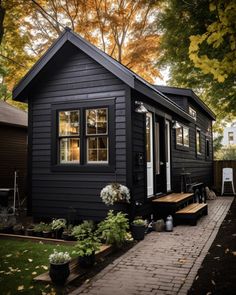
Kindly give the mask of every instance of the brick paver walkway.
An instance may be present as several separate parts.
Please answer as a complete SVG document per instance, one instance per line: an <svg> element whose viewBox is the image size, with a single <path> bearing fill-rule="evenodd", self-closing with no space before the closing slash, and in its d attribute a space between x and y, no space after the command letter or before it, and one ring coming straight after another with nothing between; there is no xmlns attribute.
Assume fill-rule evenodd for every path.
<svg viewBox="0 0 236 295"><path fill-rule="evenodd" d="M190 288L199 268L211 245L214 240L219 228L227 213L233 200L233 197L218 197L217 200L208 202L209 207L208 216L201 218L198 222L197 226L191 226L185 225L175 227L172 233L163 232L161 233L153 232L147 235L144 240L140 242L122 256L108 266L92 279L89 283L85 283L79 288L72 292L71 295L83 294L100 295L136 295L140 294L145 295L163 295L161 294L170 295L175 294L182 295L187 294L188 289Z"/></svg>

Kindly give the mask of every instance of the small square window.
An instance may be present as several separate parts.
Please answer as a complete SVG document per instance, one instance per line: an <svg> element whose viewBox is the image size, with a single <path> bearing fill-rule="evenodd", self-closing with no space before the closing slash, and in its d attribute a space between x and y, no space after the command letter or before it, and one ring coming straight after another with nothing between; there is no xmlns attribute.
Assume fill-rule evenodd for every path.
<svg viewBox="0 0 236 295"><path fill-rule="evenodd" d="M181 127L176 128L176 144L181 146L188 147L189 147L189 128L179 124L179 123L177 124Z"/></svg>
<svg viewBox="0 0 236 295"><path fill-rule="evenodd" d="M189 114L195 121L197 118L197 114L195 110L191 107L189 105Z"/></svg>

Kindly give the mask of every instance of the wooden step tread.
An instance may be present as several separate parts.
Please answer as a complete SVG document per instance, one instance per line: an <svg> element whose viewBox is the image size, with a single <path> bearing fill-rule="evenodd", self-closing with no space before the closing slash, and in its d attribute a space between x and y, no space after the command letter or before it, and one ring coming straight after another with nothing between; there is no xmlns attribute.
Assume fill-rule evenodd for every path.
<svg viewBox="0 0 236 295"><path fill-rule="evenodd" d="M156 199L152 200L152 202L157 203L177 203L189 198L189 197L193 196L193 193L172 193L172 194Z"/></svg>
<svg viewBox="0 0 236 295"><path fill-rule="evenodd" d="M194 203L192 204L191 204L180 210L175 213L176 214L192 214L196 213L206 207L207 207L207 204L203 203Z"/></svg>

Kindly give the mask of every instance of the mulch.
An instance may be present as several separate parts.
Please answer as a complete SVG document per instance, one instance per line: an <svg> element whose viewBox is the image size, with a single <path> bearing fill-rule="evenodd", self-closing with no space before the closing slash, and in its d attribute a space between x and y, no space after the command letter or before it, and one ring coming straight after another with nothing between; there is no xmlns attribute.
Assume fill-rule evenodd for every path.
<svg viewBox="0 0 236 295"><path fill-rule="evenodd" d="M198 272L194 282L191 288L188 292L188 295L232 295L236 294L236 200L235 198L226 217L222 224L216 237Z"/></svg>

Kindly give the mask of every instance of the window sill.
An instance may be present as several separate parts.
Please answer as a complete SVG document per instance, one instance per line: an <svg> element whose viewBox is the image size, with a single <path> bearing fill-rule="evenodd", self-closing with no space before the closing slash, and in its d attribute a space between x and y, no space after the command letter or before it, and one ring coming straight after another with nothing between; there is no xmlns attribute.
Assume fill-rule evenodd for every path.
<svg viewBox="0 0 236 295"><path fill-rule="evenodd" d="M186 152L189 151L189 147L181 145L176 144L176 148L177 150L186 151Z"/></svg>
<svg viewBox="0 0 236 295"><path fill-rule="evenodd" d="M51 166L51 171L56 172L84 172L82 173L91 172L105 172L103 173L110 172L115 172L115 166L111 165L103 164L88 164L84 165L64 164L57 164L59 165L55 165Z"/></svg>

